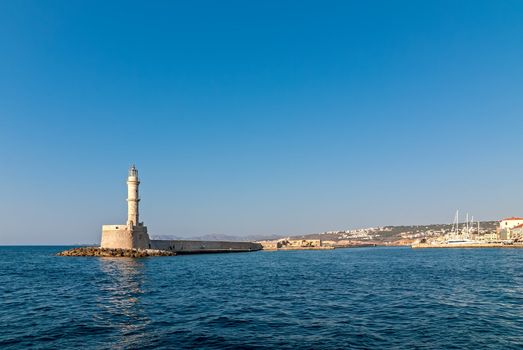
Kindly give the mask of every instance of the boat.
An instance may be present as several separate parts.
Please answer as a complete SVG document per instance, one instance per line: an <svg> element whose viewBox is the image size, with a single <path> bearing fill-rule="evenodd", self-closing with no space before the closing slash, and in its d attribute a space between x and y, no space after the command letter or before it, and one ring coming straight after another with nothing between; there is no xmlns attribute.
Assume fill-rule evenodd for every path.
<svg viewBox="0 0 523 350"><path fill-rule="evenodd" d="M469 223L469 214L467 213L466 221L465 226L461 231L459 228L459 210L457 210L450 234L448 238L445 243L451 245L462 245L481 244L481 241L471 239L471 232L474 220L474 217ZM477 231L479 234L479 220L477 223Z"/></svg>
<svg viewBox="0 0 523 350"><path fill-rule="evenodd" d="M466 239L450 239L445 242L448 244L452 244L456 245L461 244L467 245L472 244L479 244L483 242L481 242L476 240Z"/></svg>

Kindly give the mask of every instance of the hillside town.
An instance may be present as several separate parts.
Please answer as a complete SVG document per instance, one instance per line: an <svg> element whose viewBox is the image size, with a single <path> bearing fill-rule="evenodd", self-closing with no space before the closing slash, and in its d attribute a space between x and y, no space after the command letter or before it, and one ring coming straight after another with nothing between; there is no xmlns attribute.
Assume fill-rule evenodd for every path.
<svg viewBox="0 0 523 350"><path fill-rule="evenodd" d="M462 244L498 244L507 245L523 243L523 217L510 217L495 221L486 221L480 222L466 219L466 222L459 223L459 215L457 212L454 224L443 224L400 226L383 226L344 230L334 230L298 236L288 236L275 239L260 241L265 250L296 249L327 249L349 247L380 246L407 246L423 244L428 245L440 246Z"/></svg>

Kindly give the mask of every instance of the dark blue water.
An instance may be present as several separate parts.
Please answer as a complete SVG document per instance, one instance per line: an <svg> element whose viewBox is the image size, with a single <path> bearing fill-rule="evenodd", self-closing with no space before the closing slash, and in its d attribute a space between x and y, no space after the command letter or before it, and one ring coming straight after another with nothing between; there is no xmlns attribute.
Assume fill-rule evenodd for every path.
<svg viewBox="0 0 523 350"><path fill-rule="evenodd" d="M323 251L267 252L128 259L57 257L52 255L64 248L58 247L0 247L0 349L37 348L131 349L146 348L356 348L506 349L523 347L523 250L495 249L412 250L408 248L372 248Z"/></svg>

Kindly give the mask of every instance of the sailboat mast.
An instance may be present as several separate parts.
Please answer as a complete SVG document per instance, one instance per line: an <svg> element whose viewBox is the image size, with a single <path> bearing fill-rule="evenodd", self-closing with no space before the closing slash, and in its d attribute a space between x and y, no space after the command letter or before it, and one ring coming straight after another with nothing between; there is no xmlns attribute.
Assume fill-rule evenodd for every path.
<svg viewBox="0 0 523 350"><path fill-rule="evenodd" d="M456 219L456 217L455 217L452 223L451 232L451 234L453 234L455 229Z"/></svg>
<svg viewBox="0 0 523 350"><path fill-rule="evenodd" d="M455 233L456 239L459 232L459 208L456 213L456 231Z"/></svg>
<svg viewBox="0 0 523 350"><path fill-rule="evenodd" d="M466 227L465 231L468 237L469 231L469 215L467 212L466 217Z"/></svg>

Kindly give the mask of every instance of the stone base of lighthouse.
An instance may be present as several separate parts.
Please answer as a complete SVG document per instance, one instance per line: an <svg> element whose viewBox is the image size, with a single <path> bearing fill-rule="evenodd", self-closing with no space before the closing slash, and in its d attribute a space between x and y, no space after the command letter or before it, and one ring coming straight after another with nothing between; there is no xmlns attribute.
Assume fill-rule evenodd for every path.
<svg viewBox="0 0 523 350"><path fill-rule="evenodd" d="M149 237L146 226L133 226L124 224L124 225L102 225L101 249L102 248L138 249L149 249L151 246Z"/></svg>

